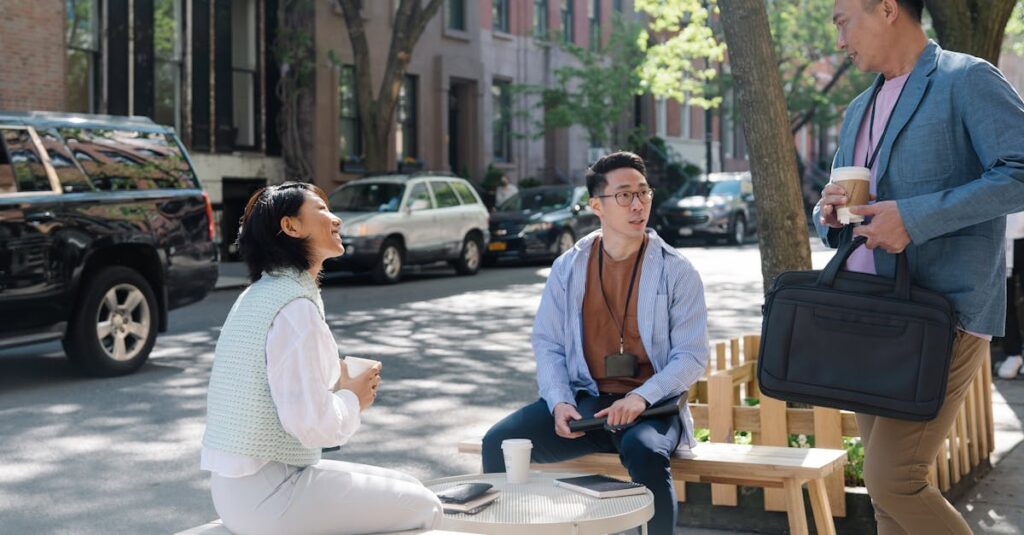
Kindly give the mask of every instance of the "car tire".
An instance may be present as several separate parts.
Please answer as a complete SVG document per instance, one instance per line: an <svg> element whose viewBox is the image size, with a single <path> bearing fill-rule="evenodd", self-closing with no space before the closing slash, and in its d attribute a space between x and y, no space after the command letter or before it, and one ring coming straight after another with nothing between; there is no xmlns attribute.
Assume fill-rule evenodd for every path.
<svg viewBox="0 0 1024 535"><path fill-rule="evenodd" d="M747 228L745 218L742 214L735 214L729 228L729 237L728 239L730 244L737 245L743 244L745 240Z"/></svg>
<svg viewBox="0 0 1024 535"><path fill-rule="evenodd" d="M556 244L557 251L555 255L555 259L563 254L574 246L576 241L573 232L569 229L564 229L558 236Z"/></svg>
<svg viewBox="0 0 1024 535"><path fill-rule="evenodd" d="M371 272L371 275L374 281L379 284L393 284L398 282L401 278L402 269L404 260L404 250L398 240L392 239L387 239L382 246L377 259Z"/></svg>
<svg viewBox="0 0 1024 535"><path fill-rule="evenodd" d="M148 281L135 270L120 266L112 266L103 268L86 279L67 331L62 343L66 354L75 365L89 375L110 377L127 374L135 371L147 360L157 338L158 318L158 304L154 293Z"/></svg>
<svg viewBox="0 0 1024 535"><path fill-rule="evenodd" d="M453 266L459 275L475 275L479 270L482 262L483 252L483 247L481 239L473 235L467 235L464 239L459 258L453 261Z"/></svg>

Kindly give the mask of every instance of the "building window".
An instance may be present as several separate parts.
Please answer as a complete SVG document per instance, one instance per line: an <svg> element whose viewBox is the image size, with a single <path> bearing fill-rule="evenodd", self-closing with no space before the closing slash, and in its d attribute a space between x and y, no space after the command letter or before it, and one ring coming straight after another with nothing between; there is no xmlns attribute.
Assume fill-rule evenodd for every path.
<svg viewBox="0 0 1024 535"><path fill-rule="evenodd" d="M495 80L491 85L493 113L492 127L493 157L496 162L511 162L511 131L512 105L510 87L508 82Z"/></svg>
<svg viewBox="0 0 1024 535"><path fill-rule="evenodd" d="M234 146L253 149L257 144L257 79L258 63L257 59L256 4L255 0L234 0L231 7L231 29L233 120L235 131Z"/></svg>
<svg viewBox="0 0 1024 535"><path fill-rule="evenodd" d="M362 146L361 131L355 87L355 72L353 66L343 66L341 71L339 87L339 145L341 159L349 161L360 161L362 157Z"/></svg>
<svg viewBox="0 0 1024 535"><path fill-rule="evenodd" d="M601 46L601 20L602 16L601 9L602 0L590 0L588 12L589 28L589 46L590 50L595 51L600 50Z"/></svg>
<svg viewBox="0 0 1024 535"><path fill-rule="evenodd" d="M533 25L533 30L534 36L540 39L546 39L548 36L548 4L547 0L534 0Z"/></svg>
<svg viewBox="0 0 1024 535"><path fill-rule="evenodd" d="M396 139L397 143L396 154L400 164L407 159L415 160L418 156L417 145L417 122L418 118L417 101L418 90L417 83L417 77L413 75L406 75L400 90L396 116L397 122Z"/></svg>
<svg viewBox="0 0 1024 535"><path fill-rule="evenodd" d="M574 0L561 0L561 17L563 40L567 43L574 43L573 20L573 11Z"/></svg>
<svg viewBox="0 0 1024 535"><path fill-rule="evenodd" d="M509 4L508 0L492 0L493 20L493 26L494 30L508 33L510 29L509 26Z"/></svg>
<svg viewBox="0 0 1024 535"><path fill-rule="evenodd" d="M613 8L615 12L619 13L623 13L624 9L623 4L623 0L613 0Z"/></svg>
<svg viewBox="0 0 1024 535"><path fill-rule="evenodd" d="M67 32L66 36L67 50L67 104L69 112L92 113L98 112L100 51L99 46L99 11L98 0L66 0Z"/></svg>
<svg viewBox="0 0 1024 535"><path fill-rule="evenodd" d="M181 107L182 40L181 0L156 0L154 4L154 25L153 30L154 60L154 120L161 125L171 125L180 131Z"/></svg>
<svg viewBox="0 0 1024 535"><path fill-rule="evenodd" d="M465 0L447 0L447 26L449 30L466 31Z"/></svg>

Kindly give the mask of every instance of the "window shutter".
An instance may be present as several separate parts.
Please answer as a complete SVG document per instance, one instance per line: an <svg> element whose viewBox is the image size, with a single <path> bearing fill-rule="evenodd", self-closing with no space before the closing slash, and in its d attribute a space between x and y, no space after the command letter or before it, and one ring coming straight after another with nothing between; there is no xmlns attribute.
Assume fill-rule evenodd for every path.
<svg viewBox="0 0 1024 535"><path fill-rule="evenodd" d="M193 151L210 151L211 126L210 119L210 4L209 0L193 0L192 43L192 131L191 142Z"/></svg>
<svg viewBox="0 0 1024 535"><path fill-rule="evenodd" d="M128 0L109 0L108 4L107 31L107 62L106 66L107 88L107 113L114 115L128 115L130 111L128 107L128 79L125 74L128 70L128 39L129 35L128 26Z"/></svg>
<svg viewBox="0 0 1024 535"><path fill-rule="evenodd" d="M233 120L232 47L232 19L231 0L215 0L214 15L215 51L214 55L215 121L215 146L217 151L229 151L233 148L235 137Z"/></svg>

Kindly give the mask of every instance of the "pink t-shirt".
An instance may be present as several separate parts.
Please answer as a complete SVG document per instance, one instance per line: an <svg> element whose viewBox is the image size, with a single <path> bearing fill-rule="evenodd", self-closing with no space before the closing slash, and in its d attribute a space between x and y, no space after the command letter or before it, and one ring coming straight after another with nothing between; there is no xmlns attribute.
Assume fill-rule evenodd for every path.
<svg viewBox="0 0 1024 535"><path fill-rule="evenodd" d="M874 122L873 128L869 129L869 123L871 119L871 105L867 107L856 139L853 165L866 166L877 145L881 142L882 134L898 100L900 94L910 74L908 73L885 81L878 93L875 104ZM872 251L862 245L854 250L848 259L845 266L848 271L876 274ZM877 189L877 180L878 158L871 167L871 176L870 193L875 196Z"/></svg>

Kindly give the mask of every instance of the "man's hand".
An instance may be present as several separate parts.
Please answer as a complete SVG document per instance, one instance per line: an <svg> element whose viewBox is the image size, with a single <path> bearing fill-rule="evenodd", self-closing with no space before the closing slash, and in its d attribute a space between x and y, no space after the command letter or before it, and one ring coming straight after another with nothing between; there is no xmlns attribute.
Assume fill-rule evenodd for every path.
<svg viewBox="0 0 1024 535"><path fill-rule="evenodd" d="M647 407L646 401L642 396L635 394L630 394L613 403L611 406L596 413L594 417L607 417L607 426L612 427L631 424Z"/></svg>
<svg viewBox="0 0 1024 535"><path fill-rule="evenodd" d="M864 225L860 225L854 228L854 236L863 236L867 238L866 246L870 249L880 247L887 252L893 254L902 252L911 241L895 201L883 201L870 205L851 207L851 213L871 217L871 223Z"/></svg>
<svg viewBox="0 0 1024 535"><path fill-rule="evenodd" d="M845 205L849 202L845 189L835 183L829 183L823 188L819 205L821 206L820 215L820 223L831 228L842 228L844 225L840 223L837 217L837 208Z"/></svg>
<svg viewBox="0 0 1024 535"><path fill-rule="evenodd" d="M562 438L573 439L584 436L584 432L576 432L574 433L569 430L568 424L569 420L580 420L582 417L574 406L563 402L557 404L554 409L553 414L556 434Z"/></svg>

